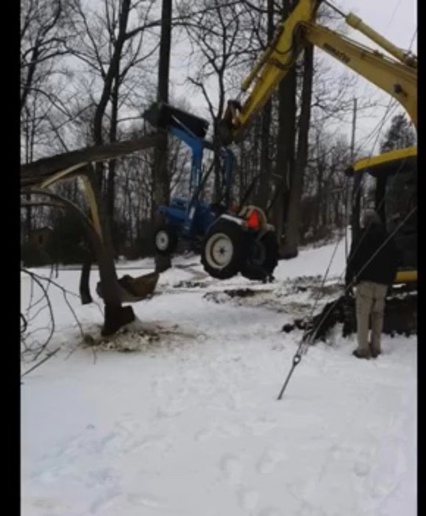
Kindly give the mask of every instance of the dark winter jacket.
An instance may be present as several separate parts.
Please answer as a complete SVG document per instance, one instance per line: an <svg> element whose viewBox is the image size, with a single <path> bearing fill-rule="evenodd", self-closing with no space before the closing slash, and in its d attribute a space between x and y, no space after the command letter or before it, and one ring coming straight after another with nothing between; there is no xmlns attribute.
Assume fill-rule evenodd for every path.
<svg viewBox="0 0 426 516"><path fill-rule="evenodd" d="M346 285L349 285L352 281L356 284L362 281L369 281L389 286L392 284L395 278L400 257L397 249L392 239L390 239L386 242L388 235L382 226L376 225L372 225L368 228L361 230L359 236L352 244L347 266L346 275Z"/></svg>

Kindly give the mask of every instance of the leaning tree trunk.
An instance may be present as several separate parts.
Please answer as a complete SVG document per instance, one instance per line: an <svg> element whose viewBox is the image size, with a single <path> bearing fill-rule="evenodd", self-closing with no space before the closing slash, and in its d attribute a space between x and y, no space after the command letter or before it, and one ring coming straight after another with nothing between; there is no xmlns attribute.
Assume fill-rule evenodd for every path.
<svg viewBox="0 0 426 516"><path fill-rule="evenodd" d="M102 329L102 335L112 335L122 327L135 319L132 307L123 307L121 302L118 281L113 256L108 224L103 207L98 183L93 173L92 166L88 164L85 176L89 183L96 203L101 235L96 231L86 215L72 202L53 192L45 189L35 188L31 191L38 196L46 196L57 200L65 207L73 210L84 224L94 248L97 259L105 308L104 317L104 325ZM80 289L83 303L90 302L90 292L87 285L90 272L90 256L85 260ZM92 212L92 221L96 218Z"/></svg>
<svg viewBox="0 0 426 516"><path fill-rule="evenodd" d="M102 331L102 335L112 335L125 325L133 321L135 317L132 307L129 306L123 307L121 302L117 275L114 260L114 255L110 230L107 216L104 209L98 184L92 170L91 165L87 169L87 175L95 196L96 201L98 208L99 218L102 234L102 240L94 239L96 255L98 263L100 279L102 287L102 295L104 302L105 309L104 316L104 325Z"/></svg>
<svg viewBox="0 0 426 516"><path fill-rule="evenodd" d="M313 48L310 44L304 51L304 60L301 113L300 114L298 144L297 151L296 164L293 175L291 179L291 186L288 203L286 234L285 242L282 254L283 258L292 258L297 256L300 236L300 217L301 201L303 190L303 178L308 156L308 140L310 124L313 71Z"/></svg>

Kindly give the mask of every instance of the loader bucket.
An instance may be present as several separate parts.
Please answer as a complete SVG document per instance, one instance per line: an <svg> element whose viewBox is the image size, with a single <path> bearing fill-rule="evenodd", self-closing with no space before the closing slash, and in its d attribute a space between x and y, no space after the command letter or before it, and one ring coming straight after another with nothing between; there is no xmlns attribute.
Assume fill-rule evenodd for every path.
<svg viewBox="0 0 426 516"><path fill-rule="evenodd" d="M209 126L208 121L162 102L158 102L152 104L142 115L145 120L155 128L164 129L171 127L188 130L198 138L204 139L207 133Z"/></svg>
<svg viewBox="0 0 426 516"><path fill-rule="evenodd" d="M152 296L158 281L159 275L157 271L134 278L129 275L124 276L118 280L121 302L126 303L133 303L141 301ZM102 298L102 292L101 283L98 281L96 288L97 295Z"/></svg>

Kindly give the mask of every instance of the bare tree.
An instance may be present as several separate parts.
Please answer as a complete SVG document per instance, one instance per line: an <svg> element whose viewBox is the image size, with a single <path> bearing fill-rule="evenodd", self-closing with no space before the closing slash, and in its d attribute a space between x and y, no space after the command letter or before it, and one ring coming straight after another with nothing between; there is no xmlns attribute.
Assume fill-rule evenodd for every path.
<svg viewBox="0 0 426 516"><path fill-rule="evenodd" d="M114 143L125 135L127 118L120 113L132 111L136 96L141 93L141 88L133 95L135 71L152 55L156 47L155 37L146 40L146 31L159 25L158 19L152 19L153 0L148 2L124 0L103 0L101 8L91 9L89 4L82 4L76 0L72 4L74 15L74 31L78 36L69 50L77 60L79 67L85 71L76 87L85 92L85 105L81 105L81 100L75 104L75 111L80 114L74 122L74 126L80 123L80 129L86 136L85 144L101 145L107 142ZM96 164L96 172L105 203L107 222L112 231L114 248L117 244L118 229L115 219L116 203L116 179L119 172L117 162L113 158L106 166L102 163Z"/></svg>
<svg viewBox="0 0 426 516"><path fill-rule="evenodd" d="M53 60L67 53L66 45L69 11L66 4L61 0L22 0L21 5L21 28L20 32L21 54L21 97L20 106L21 114L27 104L29 95L34 91L44 92L40 87L40 83L46 79L46 74L51 73L49 66Z"/></svg>
<svg viewBox="0 0 426 516"><path fill-rule="evenodd" d="M37 157L38 145L49 138L51 133L50 128L47 122L53 111L62 108L62 103L57 94L58 85L52 84L52 79L56 72L60 73L54 67L60 57L66 54L65 42L69 36L69 12L66 5L60 0L22 0L21 5L20 46L21 53L20 60L20 112L22 132L21 143L21 161L29 163ZM26 208L26 217L25 231L28 236L32 229L32 209L30 203ZM54 81L59 82L60 77L56 76ZM28 195L27 201L31 200Z"/></svg>

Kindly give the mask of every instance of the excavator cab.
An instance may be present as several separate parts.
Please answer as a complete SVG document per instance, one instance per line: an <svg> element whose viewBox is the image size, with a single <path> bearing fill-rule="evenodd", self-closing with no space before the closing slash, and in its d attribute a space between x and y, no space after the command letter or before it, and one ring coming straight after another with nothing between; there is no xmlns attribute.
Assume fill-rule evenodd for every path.
<svg viewBox="0 0 426 516"><path fill-rule="evenodd" d="M360 227L359 220L364 207L371 207L371 203L380 216L389 234L393 237L395 244L400 252L400 263L394 284L415 288L417 283L417 146L403 149L393 150L374 157L362 159L357 162L348 170L348 174L353 176L354 181L353 185L352 224L353 237L356 237Z"/></svg>

